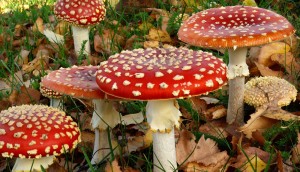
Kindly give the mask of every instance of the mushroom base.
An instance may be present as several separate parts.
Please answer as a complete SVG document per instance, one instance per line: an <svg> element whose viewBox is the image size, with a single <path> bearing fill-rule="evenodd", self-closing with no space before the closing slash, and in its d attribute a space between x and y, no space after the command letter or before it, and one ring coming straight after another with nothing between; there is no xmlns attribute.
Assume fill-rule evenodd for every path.
<svg viewBox="0 0 300 172"><path fill-rule="evenodd" d="M168 133L161 133L159 132L153 133L153 165L154 163L153 171L155 172L159 172L163 171L168 172L172 172L177 168L176 157L175 141L174 132L174 128Z"/></svg>
<svg viewBox="0 0 300 172"><path fill-rule="evenodd" d="M50 156L48 157L44 157L36 159L35 159L17 158L14 166L12 170L12 172L23 172L38 171L42 171L41 167L42 165L44 169L47 169L50 165L54 163L55 157L56 156Z"/></svg>
<svg viewBox="0 0 300 172"><path fill-rule="evenodd" d="M106 130L102 131L98 129L95 129L95 141L94 145L93 156L92 161L91 159L92 164L96 164L104 160L105 159L109 158L112 150L111 149L109 143L108 131ZM109 130L109 133L111 137L112 135L111 130Z"/></svg>

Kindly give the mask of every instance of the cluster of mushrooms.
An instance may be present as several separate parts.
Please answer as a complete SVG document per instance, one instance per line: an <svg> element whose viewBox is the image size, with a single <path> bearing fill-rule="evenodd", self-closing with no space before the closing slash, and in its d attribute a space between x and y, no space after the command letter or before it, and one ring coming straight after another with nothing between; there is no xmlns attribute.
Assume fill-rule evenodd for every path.
<svg viewBox="0 0 300 172"><path fill-rule="evenodd" d="M228 82L229 86L229 103L227 117L227 124L235 123L242 125L244 120L243 115L245 76L250 75L246 62L247 47L260 45L284 39L295 33L293 26L282 16L272 11L256 7L242 6L228 6L201 11L193 15L183 23L178 33L179 39L191 45L207 48L219 48L228 49L229 55L229 61L228 68L222 60L205 51L197 51L182 47L160 48L125 50L117 54L112 55L107 61L103 61L99 66L74 66L53 71L43 78L41 84L41 91L50 96L53 108L40 105L25 105L18 107L13 107L0 113L0 151L3 157L18 157L14 171L20 171L27 163L27 170L31 168L39 171L42 164L45 169L51 163L55 155L73 150L80 141L80 133L76 123L61 110L56 109L61 106L60 96L67 95L78 98L91 99L94 104L92 126L95 131L95 140L94 153L92 160L93 165L98 163L110 154L105 148L108 143L110 134L108 128L112 128L121 122L122 118L112 105L112 100L132 101L130 100L147 101L146 112L146 119L153 133L153 171L173 171L177 169L175 146L174 127L180 128L180 113L176 99L187 98L207 94L220 88ZM72 28L76 53L79 54L81 47L84 47L84 53L90 54L88 25L100 22L105 17L105 8L101 0L90 0L82 1L58 0L55 6L55 15L59 18L73 24ZM44 161L42 157L49 159ZM32 162L35 166L31 167Z"/></svg>

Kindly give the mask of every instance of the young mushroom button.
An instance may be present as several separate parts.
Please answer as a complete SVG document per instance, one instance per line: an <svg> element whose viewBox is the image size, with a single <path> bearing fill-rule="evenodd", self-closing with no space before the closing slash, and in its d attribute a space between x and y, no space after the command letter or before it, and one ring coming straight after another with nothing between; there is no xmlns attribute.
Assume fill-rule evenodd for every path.
<svg viewBox="0 0 300 172"><path fill-rule="evenodd" d="M1 112L0 115L0 152L2 156L10 158L15 157L17 158L12 172L21 171L31 171L41 171L41 165L46 169L52 164L56 156L70 151L75 148L80 141L80 132L78 127L71 117L66 116L64 112L52 107L48 107L43 105L24 105L20 106L15 106Z"/></svg>
<svg viewBox="0 0 300 172"><path fill-rule="evenodd" d="M58 19L60 19L72 24L72 28L74 43L75 51L78 56L83 43L86 41L85 44L84 53L88 55L90 54L89 33L88 26L96 24L103 20L105 16L106 12L105 6L101 0L83 0L85 1L79 0L58 0L54 7L54 13Z"/></svg>
<svg viewBox="0 0 300 172"><path fill-rule="evenodd" d="M228 48L229 54L228 74L229 84L229 102L227 116L227 122L230 123L236 122L239 124L243 123L243 101L245 76L249 76L249 71L246 62L247 47L260 45L284 39L295 33L295 30L291 24L284 17L269 10L256 7L244 6L226 6L228 7L213 8L196 13L183 23L178 33L178 37L182 41L195 46L210 48Z"/></svg>
<svg viewBox="0 0 300 172"><path fill-rule="evenodd" d="M176 166L175 142L174 135L174 125L178 127L181 114L178 109L175 99L194 96L204 94L218 89L227 82L226 75L226 65L219 59L206 52L190 50L186 48L171 48L167 49L160 48L156 49L137 49L130 51L123 51L110 57L107 61L101 63L96 80L101 90L111 95L122 98L136 100L148 100L146 111L147 120L152 130L157 131L153 135L154 165L154 171L159 171L161 168L171 172Z"/></svg>

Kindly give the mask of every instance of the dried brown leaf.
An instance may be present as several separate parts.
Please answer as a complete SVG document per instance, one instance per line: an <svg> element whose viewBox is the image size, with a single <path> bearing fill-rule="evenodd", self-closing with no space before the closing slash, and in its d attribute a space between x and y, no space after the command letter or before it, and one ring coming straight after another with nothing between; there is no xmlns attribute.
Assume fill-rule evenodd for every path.
<svg viewBox="0 0 300 172"><path fill-rule="evenodd" d="M38 103L40 99L41 95L42 94L38 91L34 89L30 88L26 88L25 86L21 86L20 91L18 91L14 90L12 94L10 95L9 99L12 105L32 104Z"/></svg>
<svg viewBox="0 0 300 172"><path fill-rule="evenodd" d="M28 64L28 59L29 61L28 56L30 52L30 51L22 49L20 53L15 58L16 63L20 66L23 66L23 64Z"/></svg>
<svg viewBox="0 0 300 172"><path fill-rule="evenodd" d="M52 163L54 164L51 164L47 170L47 172L67 172L67 170L61 166L56 162Z"/></svg>
<svg viewBox="0 0 300 172"><path fill-rule="evenodd" d="M105 169L105 172L122 172L121 167L119 165L117 160L116 159L111 162L107 162Z"/></svg>
<svg viewBox="0 0 300 172"><path fill-rule="evenodd" d="M282 75L284 75L282 71L275 71L271 69L270 68L263 65L259 63L255 62L255 64L260 72L261 75L264 76L273 76L280 77L280 78L284 76Z"/></svg>
<svg viewBox="0 0 300 172"><path fill-rule="evenodd" d="M291 159L293 163L298 164L300 163L300 133L298 133L297 137L298 135L298 140L297 144L292 150L292 155Z"/></svg>
<svg viewBox="0 0 300 172"><path fill-rule="evenodd" d="M295 115L287 111L283 110L279 108L269 108L264 112L262 114L263 116L271 119L280 120L286 121L295 120L299 121L300 120L300 116Z"/></svg>
<svg viewBox="0 0 300 172"><path fill-rule="evenodd" d="M132 35L128 40L127 38L124 49L126 49L130 50L134 49L134 45L138 44L142 44L140 41L140 39L138 35Z"/></svg>
<svg viewBox="0 0 300 172"><path fill-rule="evenodd" d="M108 29L104 29L106 30L103 30L102 35L98 35L98 34L94 36L94 47L96 52L104 52L108 54L111 54L118 51L119 47L123 47L125 44L125 38L122 36L118 34L113 30Z"/></svg>
<svg viewBox="0 0 300 172"><path fill-rule="evenodd" d="M245 134L248 139L252 138L252 133L258 130L263 131L268 128L269 128L273 125L279 121L277 120L272 119L262 116L262 115L265 111L267 108L266 106L262 106L262 107L257 108L255 113L251 114L250 118L244 126L240 127L240 131L241 131Z"/></svg>
<svg viewBox="0 0 300 172"><path fill-rule="evenodd" d="M215 172L226 171L226 170L229 165L230 164L225 164L224 166L224 162L221 161L219 162L215 165L210 165L206 166L202 164L193 162L188 163L184 170L186 172L203 172L201 171L210 172Z"/></svg>
<svg viewBox="0 0 300 172"><path fill-rule="evenodd" d="M183 169L190 162L195 162L200 163L206 166L212 165L214 166L220 162L226 162L220 166L222 166L227 162L222 160L226 160L229 157L226 152L227 151L220 152L216 144L216 142L210 139L205 139L203 135L198 142L198 143L195 142L195 138L193 134L185 130L184 130L180 132L180 136L178 142L176 146L176 152L177 162L182 165Z"/></svg>
<svg viewBox="0 0 300 172"><path fill-rule="evenodd" d="M273 61L279 64L283 67L284 67L287 72L291 75L293 75L300 72L300 65L296 60L291 52L288 52L284 54L274 54L270 57L272 61Z"/></svg>
<svg viewBox="0 0 300 172"><path fill-rule="evenodd" d="M225 129L227 126L228 125L225 120L214 120L210 122L208 122L204 124L199 127L199 131L216 137L222 139L226 138L229 134Z"/></svg>
<svg viewBox="0 0 300 172"><path fill-rule="evenodd" d="M152 132L149 127L149 129L145 132L145 134L141 136L136 136L130 139L128 139L128 142L126 147L125 148L126 152L129 153L135 151L139 151L143 149L148 148L152 143Z"/></svg>
<svg viewBox="0 0 300 172"><path fill-rule="evenodd" d="M159 48L160 46L160 42L158 41L146 41L143 43L143 47L146 48Z"/></svg>
<svg viewBox="0 0 300 172"><path fill-rule="evenodd" d="M210 120L214 119L218 119L223 117L226 116L227 112L227 109L222 105L219 105L212 107L204 111L204 116L205 114L206 119Z"/></svg>
<svg viewBox="0 0 300 172"><path fill-rule="evenodd" d="M256 169L257 171L263 169L265 164L266 163L268 162L270 155L269 153L264 151L259 148L255 147L246 147L241 149L243 149L243 151L239 151L239 155L237 156L236 161L232 166L241 170L244 171L250 172L252 170L253 172L253 170L249 162L248 158L250 158L252 165L257 163L257 167Z"/></svg>
<svg viewBox="0 0 300 172"><path fill-rule="evenodd" d="M43 34L44 30L43 19L40 17L38 17L34 24L33 29L32 27L33 32L39 32Z"/></svg>
<svg viewBox="0 0 300 172"><path fill-rule="evenodd" d="M288 52L289 52L290 48L291 47L287 44L283 42L272 42L272 43L264 45L260 50L260 52L258 56L258 63L259 63L267 67L271 66L275 63L271 61L271 55L276 54L284 54Z"/></svg>
<svg viewBox="0 0 300 172"><path fill-rule="evenodd" d="M168 43L172 42L170 35L165 31L153 28L152 27L149 31L149 34L147 35L146 36L147 39L151 41L157 41L165 43L165 42Z"/></svg>
<svg viewBox="0 0 300 172"><path fill-rule="evenodd" d="M49 60L50 56L49 58L49 51L46 49L42 49L38 50L38 51L36 55L36 58L27 64L25 64L22 66L22 70L26 73L29 73L33 71L34 70L38 70L38 71L42 69L44 70L48 68Z"/></svg>

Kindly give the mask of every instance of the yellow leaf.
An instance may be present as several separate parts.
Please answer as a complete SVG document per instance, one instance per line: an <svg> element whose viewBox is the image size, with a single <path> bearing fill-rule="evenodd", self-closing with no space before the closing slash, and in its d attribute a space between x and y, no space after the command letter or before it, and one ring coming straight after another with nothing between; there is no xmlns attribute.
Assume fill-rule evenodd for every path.
<svg viewBox="0 0 300 172"><path fill-rule="evenodd" d="M170 35L165 31L153 28L151 28L148 35L146 36L148 40L153 41L167 42L171 42L172 41Z"/></svg>
<svg viewBox="0 0 300 172"><path fill-rule="evenodd" d="M251 6L256 7L257 5L255 1L256 0L244 0L243 3L243 5L247 6Z"/></svg>
<svg viewBox="0 0 300 172"><path fill-rule="evenodd" d="M146 32L150 29L155 27L149 22L146 21L142 23L138 26L139 30L144 31L142 32Z"/></svg>
<svg viewBox="0 0 300 172"><path fill-rule="evenodd" d="M250 161L251 162L249 162L245 165L246 167L247 168L243 171L248 172L254 172L252 171L260 172L264 170L266 166L266 163L259 158L260 157L254 156L253 156Z"/></svg>

